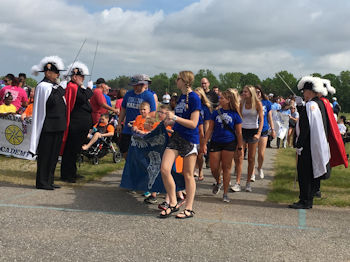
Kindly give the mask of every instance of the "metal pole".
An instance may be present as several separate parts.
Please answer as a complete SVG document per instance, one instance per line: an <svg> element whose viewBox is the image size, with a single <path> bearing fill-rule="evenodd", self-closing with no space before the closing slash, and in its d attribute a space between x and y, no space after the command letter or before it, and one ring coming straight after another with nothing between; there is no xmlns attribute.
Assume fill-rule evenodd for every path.
<svg viewBox="0 0 350 262"><path fill-rule="evenodd" d="M76 61L85 43L87 39L85 37L85 39L80 48L72 64L71 65L71 66L67 72L66 77L67 77L69 72L71 71L72 67Z"/></svg>
<svg viewBox="0 0 350 262"><path fill-rule="evenodd" d="M91 66L90 80L91 82L93 69L94 68L95 60L96 56L99 43L97 40L96 47L93 60L92 67Z"/></svg>
<svg viewBox="0 0 350 262"><path fill-rule="evenodd" d="M296 95L290 87L285 81L279 74L280 73L276 73L278 76L282 81L294 95L295 97Z"/></svg>

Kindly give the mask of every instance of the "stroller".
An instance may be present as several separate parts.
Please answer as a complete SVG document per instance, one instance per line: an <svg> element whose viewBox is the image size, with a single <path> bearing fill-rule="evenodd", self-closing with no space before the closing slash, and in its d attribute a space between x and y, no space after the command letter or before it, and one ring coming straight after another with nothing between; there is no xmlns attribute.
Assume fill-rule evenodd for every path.
<svg viewBox="0 0 350 262"><path fill-rule="evenodd" d="M114 163L118 163L121 161L122 157L118 146L114 146L113 143L113 137L102 137L97 140L88 150L82 150L80 160L80 162L83 162L85 157L92 161L93 164L96 165L99 163L99 159L103 157L109 153L113 153L113 161ZM116 118L112 117L108 124L109 125L117 126L117 122Z"/></svg>

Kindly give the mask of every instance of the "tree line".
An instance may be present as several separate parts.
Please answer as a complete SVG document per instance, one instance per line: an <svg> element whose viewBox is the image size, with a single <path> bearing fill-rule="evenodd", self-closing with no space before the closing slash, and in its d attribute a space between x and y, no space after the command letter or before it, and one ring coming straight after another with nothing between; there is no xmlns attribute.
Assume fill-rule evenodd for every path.
<svg viewBox="0 0 350 262"><path fill-rule="evenodd" d="M271 93L285 97L292 95L292 93L286 86L278 75L280 75L283 79L293 91L296 94L302 96L300 92L297 89L297 84L300 79L295 78L293 74L286 71L281 71L275 74L273 78L269 77L263 80L253 73L244 74L239 72L231 72L220 74L217 78L210 69L201 69L195 75L195 79L193 87L200 87L200 81L204 76L209 80L211 87L218 86L221 91L223 91L229 88L236 88L240 90L246 85L261 85L265 93L267 94ZM350 71L342 71L339 75L331 74L331 73L323 75L316 73L311 75L331 80L332 85L336 90L335 96L342 108L342 112L350 112ZM165 73L161 73L151 77L152 81L150 88L159 96L160 100L166 91L171 94L175 92L178 93L179 91L176 86L177 73L169 76ZM129 81L129 76L117 76L116 78L107 81L108 85L113 89L125 88L130 89L128 85ZM331 99L330 94L327 98Z"/></svg>

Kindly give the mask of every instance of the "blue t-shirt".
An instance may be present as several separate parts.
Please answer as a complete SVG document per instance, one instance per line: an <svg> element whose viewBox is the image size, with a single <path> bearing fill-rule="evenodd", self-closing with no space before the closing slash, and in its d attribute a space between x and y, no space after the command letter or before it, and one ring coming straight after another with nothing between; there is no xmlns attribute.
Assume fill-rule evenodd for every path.
<svg viewBox="0 0 350 262"><path fill-rule="evenodd" d="M139 110L141 102L148 102L150 105L150 111L152 112L156 110L156 107L154 98L153 94L149 91L147 90L140 94L135 94L134 90L129 90L125 95L122 102L122 107L126 110L125 123L122 133L125 134L132 134L131 129L128 125L129 122L135 120L138 115L140 115L140 110Z"/></svg>
<svg viewBox="0 0 350 262"><path fill-rule="evenodd" d="M103 94L106 100L107 106L108 104L111 108L112 107L111 100L111 99L107 94Z"/></svg>
<svg viewBox="0 0 350 262"><path fill-rule="evenodd" d="M219 109L222 115L222 117L220 116L217 110L213 111L213 112L210 119L214 121L214 127L211 139L212 141L220 143L228 143L233 141L236 140L236 135L224 127L222 120L223 117L224 120L227 124L229 126L234 130L235 130L235 125L237 124L241 124L242 120L240 116L237 112L220 108L221 109Z"/></svg>
<svg viewBox="0 0 350 262"><path fill-rule="evenodd" d="M271 111L272 110L278 111L281 110L281 105L277 103L273 103L271 107Z"/></svg>
<svg viewBox="0 0 350 262"><path fill-rule="evenodd" d="M270 101L266 100L262 100L261 103L262 101L263 110L263 114L264 120L262 132L264 132L268 130L269 128L268 118L268 114L271 109L271 107L272 103Z"/></svg>
<svg viewBox="0 0 350 262"><path fill-rule="evenodd" d="M202 104L201 103L201 107L199 121L199 125L204 124L205 121L207 121L211 119L211 114L209 109L206 105Z"/></svg>
<svg viewBox="0 0 350 262"><path fill-rule="evenodd" d="M176 115L182 118L189 119L190 119L192 112L199 110L201 110L201 103L200 99L196 93L195 92L191 92L188 96L188 109L186 109L186 95L182 94L178 100L177 104L174 111ZM195 144L199 144L199 138L198 123L196 128L192 129L183 126L177 123L175 123L173 129L173 130L178 132L181 137L190 142Z"/></svg>

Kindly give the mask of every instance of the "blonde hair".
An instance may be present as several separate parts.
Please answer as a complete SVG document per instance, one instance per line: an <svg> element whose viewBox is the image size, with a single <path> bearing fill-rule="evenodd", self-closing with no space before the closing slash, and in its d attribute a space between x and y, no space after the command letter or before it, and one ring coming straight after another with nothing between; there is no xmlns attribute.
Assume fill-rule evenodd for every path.
<svg viewBox="0 0 350 262"><path fill-rule="evenodd" d="M256 107L258 103L259 105L259 100L257 96L255 87L251 85L247 85L242 89L246 88L248 89L251 95L252 110L254 108L256 111Z"/></svg>
<svg viewBox="0 0 350 262"><path fill-rule="evenodd" d="M222 92L222 96L228 100L229 102L229 106L230 110L235 111L241 116L240 109L239 111L240 107L238 92L236 89L230 88Z"/></svg>
<svg viewBox="0 0 350 262"><path fill-rule="evenodd" d="M201 100L202 104L203 104L209 108L210 112L212 112L212 105L210 101L207 97L203 88L202 87L198 87L194 90L199 93L201 97Z"/></svg>
<svg viewBox="0 0 350 262"><path fill-rule="evenodd" d="M139 109L143 108L147 106L150 110L150 104L147 102L145 101L141 103L139 108L141 108Z"/></svg>
<svg viewBox="0 0 350 262"><path fill-rule="evenodd" d="M194 81L194 76L193 72L189 71L180 71L178 77L182 79L185 84L186 90L186 109L188 109L189 92L190 87L191 88Z"/></svg>

